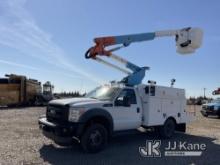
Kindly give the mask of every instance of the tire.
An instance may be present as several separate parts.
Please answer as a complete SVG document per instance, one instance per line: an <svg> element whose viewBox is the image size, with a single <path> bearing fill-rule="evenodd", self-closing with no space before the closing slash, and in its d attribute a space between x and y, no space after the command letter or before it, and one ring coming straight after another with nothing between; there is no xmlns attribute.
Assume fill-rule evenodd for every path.
<svg viewBox="0 0 220 165"><path fill-rule="evenodd" d="M208 117L208 114L205 113L201 115L205 116L203 117Z"/></svg>
<svg viewBox="0 0 220 165"><path fill-rule="evenodd" d="M164 125L159 128L159 132L162 137L166 139L168 139L172 137L175 131L176 124L175 123L172 119L168 119L164 124Z"/></svg>
<svg viewBox="0 0 220 165"><path fill-rule="evenodd" d="M217 113L218 117L219 119L220 117L220 111L219 109Z"/></svg>
<svg viewBox="0 0 220 165"><path fill-rule="evenodd" d="M86 129L81 138L80 142L82 147L85 152L92 153L96 153L102 150L106 147L108 140L108 133L106 129L103 125L99 124L93 124L86 128Z"/></svg>

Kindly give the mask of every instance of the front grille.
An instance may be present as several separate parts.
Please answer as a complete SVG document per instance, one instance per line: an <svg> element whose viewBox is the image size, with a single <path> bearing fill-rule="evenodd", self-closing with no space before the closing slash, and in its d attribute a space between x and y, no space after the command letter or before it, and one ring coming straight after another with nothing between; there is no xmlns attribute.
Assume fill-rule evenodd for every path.
<svg viewBox="0 0 220 165"><path fill-rule="evenodd" d="M64 123L68 121L68 114L69 106L67 105L50 104L49 104L47 107L47 109L46 116L48 121L58 123Z"/></svg>

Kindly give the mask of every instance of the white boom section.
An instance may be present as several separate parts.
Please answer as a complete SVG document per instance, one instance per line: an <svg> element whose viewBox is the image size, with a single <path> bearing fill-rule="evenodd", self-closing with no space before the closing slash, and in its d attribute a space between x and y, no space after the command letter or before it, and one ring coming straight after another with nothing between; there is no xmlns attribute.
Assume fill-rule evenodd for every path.
<svg viewBox="0 0 220 165"><path fill-rule="evenodd" d="M132 73L130 72L125 69L121 68L117 66L102 59L98 57L97 56L94 60L98 62L106 65L113 68L118 70L126 74L130 75Z"/></svg>
<svg viewBox="0 0 220 165"><path fill-rule="evenodd" d="M180 30L166 30L164 31L156 31L155 33L155 37L163 37L170 36L174 36L178 34Z"/></svg>

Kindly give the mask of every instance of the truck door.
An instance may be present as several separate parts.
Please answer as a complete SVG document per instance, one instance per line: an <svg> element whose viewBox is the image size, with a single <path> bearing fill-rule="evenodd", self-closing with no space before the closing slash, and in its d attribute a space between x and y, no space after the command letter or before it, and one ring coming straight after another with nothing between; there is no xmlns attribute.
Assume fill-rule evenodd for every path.
<svg viewBox="0 0 220 165"><path fill-rule="evenodd" d="M141 124L141 108L140 103L138 103L136 95L134 89L123 89L115 100L114 103L114 111L113 115L115 124L114 126L115 130L122 130L133 129L138 128Z"/></svg>

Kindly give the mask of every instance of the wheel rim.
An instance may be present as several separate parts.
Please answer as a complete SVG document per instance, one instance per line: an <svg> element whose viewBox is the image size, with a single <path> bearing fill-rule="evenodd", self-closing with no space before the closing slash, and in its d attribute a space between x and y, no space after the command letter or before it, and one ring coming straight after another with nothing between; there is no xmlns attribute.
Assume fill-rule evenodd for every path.
<svg viewBox="0 0 220 165"><path fill-rule="evenodd" d="M89 140L90 145L93 146L98 146L102 144L103 139L101 133L97 130L93 131L90 135Z"/></svg>

